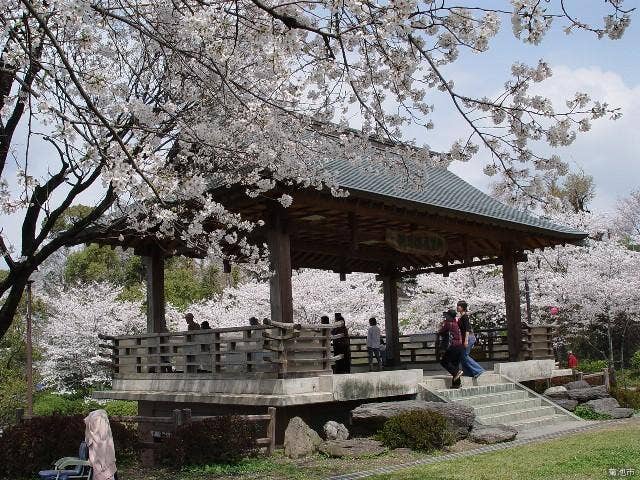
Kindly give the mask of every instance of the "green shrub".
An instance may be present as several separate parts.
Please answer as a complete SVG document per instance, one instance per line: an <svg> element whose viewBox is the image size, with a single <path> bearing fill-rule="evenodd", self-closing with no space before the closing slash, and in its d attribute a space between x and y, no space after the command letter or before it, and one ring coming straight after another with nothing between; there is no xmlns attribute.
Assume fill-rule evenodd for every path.
<svg viewBox="0 0 640 480"><path fill-rule="evenodd" d="M100 407L105 410L109 416L136 416L138 413L138 403L134 401L114 400L110 400Z"/></svg>
<svg viewBox="0 0 640 480"><path fill-rule="evenodd" d="M592 360L586 359L588 360L581 360L577 369L585 373L590 373L601 372L605 369L608 368L608 364L606 360Z"/></svg>
<svg viewBox="0 0 640 480"><path fill-rule="evenodd" d="M631 368L636 371L640 373L640 350L639 350L635 352L631 358L630 363Z"/></svg>
<svg viewBox="0 0 640 480"><path fill-rule="evenodd" d="M11 424L15 422L16 416L16 409L20 408L24 408L26 396L26 383L23 376L15 376L8 374L6 370L0 369L0 426Z"/></svg>
<svg viewBox="0 0 640 480"><path fill-rule="evenodd" d="M611 389L611 394L619 403L621 407L628 408L632 408L635 410L640 410L640 391L621 388Z"/></svg>
<svg viewBox="0 0 640 480"><path fill-rule="evenodd" d="M454 443L455 438L445 417L435 412L416 410L402 413L387 420L377 437L384 445L390 448L409 448L420 451L429 452Z"/></svg>
<svg viewBox="0 0 640 480"><path fill-rule="evenodd" d="M585 405L578 405L573 413L583 419L588 420L607 420L612 418L608 415L598 413L589 407Z"/></svg>
<svg viewBox="0 0 640 480"><path fill-rule="evenodd" d="M34 414L38 416L43 416L60 415L64 416L73 415L85 415L94 410L104 407L94 400L85 400L84 398L74 394L58 394L49 392L37 395L34 402Z"/></svg>
<svg viewBox="0 0 640 480"><path fill-rule="evenodd" d="M6 429L0 439L0 478L32 478L40 470L50 468L52 463L64 456L73 456L77 455L78 448L85 435L85 427L83 416L50 416L34 417ZM134 456L137 446L137 435L135 430L120 423L111 421L111 428L118 461L126 461Z"/></svg>
<svg viewBox="0 0 640 480"><path fill-rule="evenodd" d="M221 416L188 423L178 428L176 432L163 442L160 451L160 457L166 465L176 468L180 468L190 465L201 465L221 463L226 464L238 463L242 458L254 456L258 452L256 442L258 435L258 425L254 422L250 422L237 416Z"/></svg>

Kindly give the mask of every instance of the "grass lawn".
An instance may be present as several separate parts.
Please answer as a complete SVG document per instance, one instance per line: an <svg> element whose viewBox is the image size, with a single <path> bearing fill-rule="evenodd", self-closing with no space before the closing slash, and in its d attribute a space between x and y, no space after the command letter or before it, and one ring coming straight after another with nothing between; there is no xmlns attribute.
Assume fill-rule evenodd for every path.
<svg viewBox="0 0 640 480"><path fill-rule="evenodd" d="M393 474L371 477L374 480L426 480L445 479L449 480L520 479L526 480L577 479L595 479L618 478L609 475L609 468L623 468L636 470L634 477L640 478L640 423L635 421L611 429L578 434L554 440L432 465L403 470Z"/></svg>

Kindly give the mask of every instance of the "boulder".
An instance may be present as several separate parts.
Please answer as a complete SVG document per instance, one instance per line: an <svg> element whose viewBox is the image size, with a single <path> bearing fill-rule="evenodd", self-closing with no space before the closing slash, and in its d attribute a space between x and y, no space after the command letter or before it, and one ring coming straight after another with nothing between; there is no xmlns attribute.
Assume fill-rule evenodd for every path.
<svg viewBox="0 0 640 480"><path fill-rule="evenodd" d="M453 403L433 402L418 400L405 400L407 401L388 402L364 404L351 411L351 424L360 431L368 433L376 433L388 419L403 412L420 410L436 412L444 416L449 422L457 440L466 438L474 423L475 413L471 407Z"/></svg>
<svg viewBox="0 0 640 480"><path fill-rule="evenodd" d="M584 380L578 380L576 381L570 382L564 385L564 387L568 390L575 390L579 389L590 388L591 386L589 383Z"/></svg>
<svg viewBox="0 0 640 480"><path fill-rule="evenodd" d="M593 400L608 397L609 395L605 386L596 386L594 387L585 388L577 389L573 389L568 391L568 398L583 403Z"/></svg>
<svg viewBox="0 0 640 480"><path fill-rule="evenodd" d="M558 398L565 399L568 397L568 393L567 389L563 386L555 386L546 389L543 394L548 397L553 399Z"/></svg>
<svg viewBox="0 0 640 480"><path fill-rule="evenodd" d="M468 439L476 443L487 444L492 444L505 442L514 440L518 432L516 428L505 425L498 424L494 425L476 425L471 432Z"/></svg>
<svg viewBox="0 0 640 480"><path fill-rule="evenodd" d="M340 458L346 457L351 458L357 458L377 456L386 452L387 450L380 441L369 438L356 438L352 439L330 440L324 442L320 445L319 450L326 455L331 457Z"/></svg>
<svg viewBox="0 0 640 480"><path fill-rule="evenodd" d="M635 410L628 408L622 408L614 397L607 397L605 398L591 400L585 403L585 405L592 409L596 413L608 415L613 418L627 418L632 416Z"/></svg>
<svg viewBox="0 0 640 480"><path fill-rule="evenodd" d="M567 399L551 398L552 401L559 406L565 409L566 410L573 412L578 404L578 401L576 400Z"/></svg>
<svg viewBox="0 0 640 480"><path fill-rule="evenodd" d="M295 417L290 420L285 432L284 439L284 447L285 455L290 458L300 458L315 452L322 442L320 436L312 429L299 417Z"/></svg>
<svg viewBox="0 0 640 480"><path fill-rule="evenodd" d="M323 428L326 440L345 440L349 438L349 432L345 425L334 421L329 421L325 423Z"/></svg>

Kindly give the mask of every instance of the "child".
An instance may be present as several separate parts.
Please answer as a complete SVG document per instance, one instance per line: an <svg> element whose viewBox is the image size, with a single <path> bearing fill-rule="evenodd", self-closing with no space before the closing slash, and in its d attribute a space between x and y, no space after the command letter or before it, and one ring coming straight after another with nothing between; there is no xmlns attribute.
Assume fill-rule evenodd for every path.
<svg viewBox="0 0 640 480"><path fill-rule="evenodd" d="M380 353L381 339L381 333L379 328L377 325L377 321L375 317L371 317L369 321L370 326L367 331L367 349L368 355L369 371L373 371L372 360L373 362L373 356L375 356L378 364L378 370L381 370L381 357Z"/></svg>

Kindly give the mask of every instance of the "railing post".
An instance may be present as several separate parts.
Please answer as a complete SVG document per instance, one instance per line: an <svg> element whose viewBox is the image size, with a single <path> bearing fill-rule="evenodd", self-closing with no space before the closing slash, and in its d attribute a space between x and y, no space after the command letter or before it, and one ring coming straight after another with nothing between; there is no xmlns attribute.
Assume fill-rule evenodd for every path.
<svg viewBox="0 0 640 480"><path fill-rule="evenodd" d="M182 409L182 425L187 424L191 422L192 420L192 413L191 409L187 408L186 409Z"/></svg>
<svg viewBox="0 0 640 480"><path fill-rule="evenodd" d="M173 431L175 432L183 423L183 411L180 409L174 409L172 413L173 425Z"/></svg>
<svg viewBox="0 0 640 480"><path fill-rule="evenodd" d="M489 331L488 334L488 340L487 359L488 361L492 361L494 360L493 355L494 339L493 332Z"/></svg>
<svg viewBox="0 0 640 480"><path fill-rule="evenodd" d="M268 407L268 413L270 417L267 427L267 437L269 438L270 442L267 447L267 452L270 456L275 451L276 433L276 407Z"/></svg>

